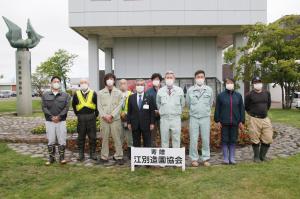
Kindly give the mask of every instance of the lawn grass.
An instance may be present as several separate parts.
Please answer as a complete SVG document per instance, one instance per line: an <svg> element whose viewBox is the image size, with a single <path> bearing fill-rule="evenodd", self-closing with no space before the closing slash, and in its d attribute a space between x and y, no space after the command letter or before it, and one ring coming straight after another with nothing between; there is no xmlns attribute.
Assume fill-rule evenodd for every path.
<svg viewBox="0 0 300 199"><path fill-rule="evenodd" d="M298 109L285 110L279 109L271 109L269 112L269 117L271 118L272 122L282 123L285 124L290 125L295 127L300 128L300 110Z"/></svg>
<svg viewBox="0 0 300 199"><path fill-rule="evenodd" d="M6 100L0 100L0 113L12 112L16 112L16 99L10 99ZM41 100L39 99L33 99L32 104L33 111L41 111Z"/></svg>
<svg viewBox="0 0 300 199"><path fill-rule="evenodd" d="M216 166L208 168L187 169L187 171L182 173L180 169L164 168L166 169L138 169L134 172L130 172L130 168L103 168L65 165L63 166L56 164L50 167L44 166L44 161L38 158L32 158L18 154L11 150L4 144L0 142L0 198L108 198L155 198L263 198L300 198L300 191L299 187L300 181L300 154L295 156L284 159L278 159L263 164L245 163L234 166Z"/></svg>

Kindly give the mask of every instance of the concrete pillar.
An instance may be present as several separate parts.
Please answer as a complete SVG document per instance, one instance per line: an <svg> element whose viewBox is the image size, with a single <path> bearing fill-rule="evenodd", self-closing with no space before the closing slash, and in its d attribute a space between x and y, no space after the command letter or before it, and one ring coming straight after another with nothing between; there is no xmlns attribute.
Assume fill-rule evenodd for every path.
<svg viewBox="0 0 300 199"><path fill-rule="evenodd" d="M112 73L112 49L110 48L105 48L104 53L105 51L105 74L110 73Z"/></svg>
<svg viewBox="0 0 300 199"><path fill-rule="evenodd" d="M237 33L233 35L233 44L235 49L237 49L246 45L247 44L247 40L243 34L241 33ZM244 99L245 91L244 86L244 82L242 81L238 81L240 82L236 82L240 85L240 88L236 91L240 92L240 93L243 97ZM235 63L239 63L238 62L241 57L241 53L240 53L237 51L238 52L236 56Z"/></svg>
<svg viewBox="0 0 300 199"><path fill-rule="evenodd" d="M27 116L32 115L32 99L31 78L31 54L29 50L25 49L18 49L16 52L16 82L17 100L17 104L16 108L18 117L19 116Z"/></svg>
<svg viewBox="0 0 300 199"><path fill-rule="evenodd" d="M217 79L221 82L223 82L223 72L222 74L223 70L222 71L223 67L223 55L222 57L223 49L221 48L217 48L217 59L216 57L217 62L216 75Z"/></svg>
<svg viewBox="0 0 300 199"><path fill-rule="evenodd" d="M88 35L88 58L89 70L89 74L90 88L96 91L98 91L100 87L99 80L99 56L98 37L99 39L98 35Z"/></svg>

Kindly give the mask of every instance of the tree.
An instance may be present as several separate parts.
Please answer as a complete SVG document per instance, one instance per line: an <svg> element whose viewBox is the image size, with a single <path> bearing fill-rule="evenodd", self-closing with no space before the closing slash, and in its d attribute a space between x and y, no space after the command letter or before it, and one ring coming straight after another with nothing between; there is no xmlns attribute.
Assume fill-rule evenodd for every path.
<svg viewBox="0 0 300 199"><path fill-rule="evenodd" d="M36 72L32 74L32 86L37 92L39 96L42 96L43 92L43 91L47 86L49 83L49 79L43 74L39 72Z"/></svg>
<svg viewBox="0 0 300 199"><path fill-rule="evenodd" d="M4 77L1 73L0 75L0 79L3 79Z"/></svg>
<svg viewBox="0 0 300 199"><path fill-rule="evenodd" d="M37 68L37 72L44 75L45 76L57 76L61 77L64 85L64 88L67 89L67 88L66 84L69 79L68 75L73 65L74 60L77 56L78 55L68 53L66 50L60 49L56 52L55 52L53 56L49 58L44 62L41 63Z"/></svg>
<svg viewBox="0 0 300 199"><path fill-rule="evenodd" d="M253 76L257 75L261 76L264 83L273 83L280 86L282 91L282 108L291 108L293 92L299 87L300 75L300 65L298 61L300 58L300 16L291 15L282 18L275 22L268 25L262 24L258 24L251 26L245 26L243 29L244 34L248 37L247 45L236 50L231 48L225 52L225 60L231 62L237 79L242 79L245 81L249 81ZM243 54L242 55L238 63L234 63L233 54L237 53Z"/></svg>

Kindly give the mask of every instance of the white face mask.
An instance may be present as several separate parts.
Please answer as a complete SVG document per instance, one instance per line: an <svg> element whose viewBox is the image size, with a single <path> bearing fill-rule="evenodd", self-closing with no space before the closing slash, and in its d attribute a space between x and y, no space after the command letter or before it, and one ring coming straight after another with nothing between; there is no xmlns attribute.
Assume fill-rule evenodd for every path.
<svg viewBox="0 0 300 199"><path fill-rule="evenodd" d="M166 79L165 81L167 86L173 86L174 82L174 80L172 79Z"/></svg>
<svg viewBox="0 0 300 199"><path fill-rule="evenodd" d="M88 89L88 84L84 83L85 84L80 84L80 89L83 91L87 91Z"/></svg>
<svg viewBox="0 0 300 199"><path fill-rule="evenodd" d="M144 92L144 86L136 86L136 90L139 94L140 93Z"/></svg>
<svg viewBox="0 0 300 199"><path fill-rule="evenodd" d="M254 89L257 90L261 90L263 86L263 84L261 83L258 83L254 84Z"/></svg>
<svg viewBox="0 0 300 199"><path fill-rule="evenodd" d="M195 81L197 85L202 86L204 84L205 80L206 79L198 78L200 79L196 79Z"/></svg>
<svg viewBox="0 0 300 199"><path fill-rule="evenodd" d="M157 86L155 87L159 86L160 82L159 80L153 80L152 82L153 86Z"/></svg>
<svg viewBox="0 0 300 199"><path fill-rule="evenodd" d="M234 84L226 84L226 89L231 91L234 90Z"/></svg>
<svg viewBox="0 0 300 199"><path fill-rule="evenodd" d="M60 89L61 85L60 83L56 82L54 83L52 83L52 88L55 89Z"/></svg>
<svg viewBox="0 0 300 199"><path fill-rule="evenodd" d="M114 84L114 80L110 79L106 80L107 87L108 86L113 86Z"/></svg>

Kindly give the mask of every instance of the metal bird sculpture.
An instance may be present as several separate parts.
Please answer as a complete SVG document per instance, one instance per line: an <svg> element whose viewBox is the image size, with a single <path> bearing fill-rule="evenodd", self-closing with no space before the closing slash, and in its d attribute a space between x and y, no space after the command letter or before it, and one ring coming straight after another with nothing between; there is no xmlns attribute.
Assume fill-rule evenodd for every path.
<svg viewBox="0 0 300 199"><path fill-rule="evenodd" d="M27 23L27 27L26 31L28 38L24 40L23 38L22 40L22 31L20 27L5 17L3 17L4 20L9 30L6 34L6 38L7 38L10 44L13 48L25 48L29 49L33 48L38 45L38 44L43 36L40 35L36 32L35 31L32 26L29 19L28 19Z"/></svg>

